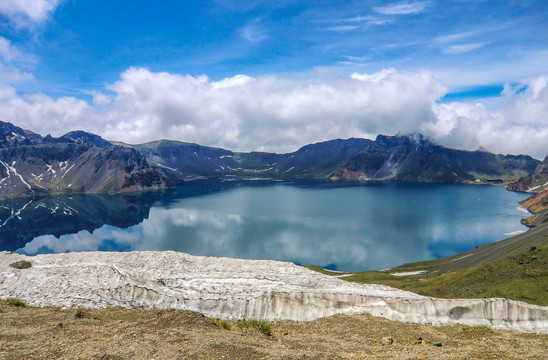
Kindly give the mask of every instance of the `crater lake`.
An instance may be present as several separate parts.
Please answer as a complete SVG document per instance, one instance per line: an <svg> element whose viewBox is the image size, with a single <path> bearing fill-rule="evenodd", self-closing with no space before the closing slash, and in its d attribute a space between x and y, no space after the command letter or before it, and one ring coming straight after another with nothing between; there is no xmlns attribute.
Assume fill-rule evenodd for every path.
<svg viewBox="0 0 548 360"><path fill-rule="evenodd" d="M299 264L313 264L334 270L359 271L388 268L408 262L438 258L470 250L479 245L503 239L528 229L519 222L528 212L517 204L529 194L508 191L502 187L473 185L447 185L416 183L388 183L354 184L275 182L228 179L215 181L193 181L171 191L108 195L78 195L51 197L13 199L0 202L0 249L29 255L78 251L98 251L171 250L197 255L290 261Z"/></svg>

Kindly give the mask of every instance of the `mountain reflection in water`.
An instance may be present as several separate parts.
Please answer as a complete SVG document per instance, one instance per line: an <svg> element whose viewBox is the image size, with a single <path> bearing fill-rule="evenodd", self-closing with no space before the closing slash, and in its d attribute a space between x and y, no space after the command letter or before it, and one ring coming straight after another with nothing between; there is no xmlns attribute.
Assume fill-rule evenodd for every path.
<svg viewBox="0 0 548 360"><path fill-rule="evenodd" d="M239 180L189 183L172 191L105 196L91 195L37 199L32 201L20 199L9 203L13 210L0 208L0 233L2 250L16 250L28 254L74 251L91 251L174 250L199 255L291 261L302 264L313 264L348 271L386 268L406 262L446 256L471 249L477 245L502 239L506 233L525 229L519 222L523 214L517 208L517 202L527 196L491 186L416 184L374 184L370 186L352 186L336 184L302 184Z"/></svg>

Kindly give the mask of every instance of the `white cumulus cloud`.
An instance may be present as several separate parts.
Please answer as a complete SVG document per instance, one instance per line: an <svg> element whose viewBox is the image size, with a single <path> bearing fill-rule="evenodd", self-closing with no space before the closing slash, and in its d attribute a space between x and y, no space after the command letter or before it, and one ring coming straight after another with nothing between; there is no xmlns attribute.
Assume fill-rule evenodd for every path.
<svg viewBox="0 0 548 360"><path fill-rule="evenodd" d="M472 149L482 146L493 152L516 154L529 154L541 159L548 155L548 74L526 79L516 87L507 86L502 97L485 103L477 102L456 102L434 105L433 109L436 114L436 121L425 126L439 141L449 146Z"/></svg>
<svg viewBox="0 0 548 360"><path fill-rule="evenodd" d="M42 23L47 20L61 2L63 0L2 0L0 3L0 13L8 18L12 24L19 28L28 27L38 23Z"/></svg>
<svg viewBox="0 0 548 360"><path fill-rule="evenodd" d="M21 96L12 86L0 85L0 119L43 134L61 135L70 130L80 129L96 133L108 139L136 143L166 138L243 151L255 150L284 152L293 151L304 144L337 138L360 137L374 138L379 133L389 134L421 132L448 146L472 150L482 146L499 153L527 153L541 159L548 154L548 74L526 79L520 84L507 87L500 98L470 102L438 103L447 90L430 71L409 72L387 69L374 73L355 73L347 77L327 72L304 75L284 75L253 77L241 75L215 81L205 76L194 76L151 71L144 68L130 68L121 74L120 79L100 92L95 92L90 102L72 97L53 98L42 94Z"/></svg>

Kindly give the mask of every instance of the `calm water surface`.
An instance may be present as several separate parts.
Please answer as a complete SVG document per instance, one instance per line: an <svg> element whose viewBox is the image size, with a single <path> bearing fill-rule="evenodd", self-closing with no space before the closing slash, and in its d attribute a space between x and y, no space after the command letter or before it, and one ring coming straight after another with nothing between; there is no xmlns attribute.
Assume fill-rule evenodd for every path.
<svg viewBox="0 0 548 360"><path fill-rule="evenodd" d="M519 221L526 215L516 202L528 196L492 186L388 183L363 186L346 186L327 184L266 183L233 181L227 182L189 183L170 193L152 193L110 196L87 195L38 199L3 202L0 208L0 248L28 254L92 250L115 251L148 250L174 250L200 255L291 261L298 264L313 264L338 270L355 271L387 268L408 262L442 257L469 250L478 245L503 239L515 232L527 230Z"/></svg>

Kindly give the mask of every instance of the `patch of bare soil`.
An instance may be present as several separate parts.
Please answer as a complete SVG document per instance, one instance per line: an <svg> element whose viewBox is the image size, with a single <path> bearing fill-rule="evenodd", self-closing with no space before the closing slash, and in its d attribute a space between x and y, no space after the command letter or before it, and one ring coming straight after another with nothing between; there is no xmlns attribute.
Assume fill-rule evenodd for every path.
<svg viewBox="0 0 548 360"><path fill-rule="evenodd" d="M243 359L472 359L545 359L548 352L548 336L459 326L438 327L394 322L365 315L344 316L339 315L310 322L279 321L270 323L272 327L272 336L266 336L254 327L239 328L236 321L231 322L232 328L227 330L197 313L177 310L144 310L112 308L97 310L85 310L50 308L23 308L8 305L6 301L0 301L0 359Z"/></svg>

